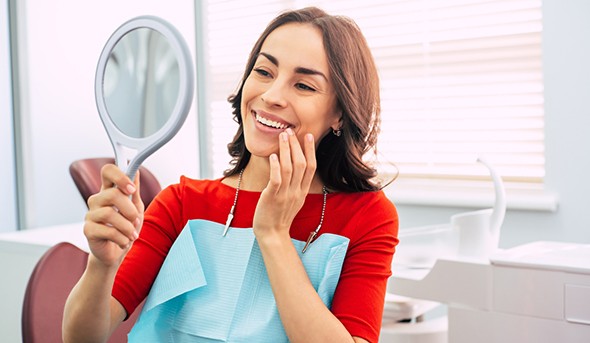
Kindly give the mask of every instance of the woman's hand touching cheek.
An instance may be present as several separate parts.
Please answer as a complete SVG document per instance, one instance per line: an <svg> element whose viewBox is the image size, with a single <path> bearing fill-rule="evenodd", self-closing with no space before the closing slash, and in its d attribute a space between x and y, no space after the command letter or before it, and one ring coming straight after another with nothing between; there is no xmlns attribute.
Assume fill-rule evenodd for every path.
<svg viewBox="0 0 590 343"><path fill-rule="evenodd" d="M255 212L253 223L254 232L258 240L271 237L290 238L289 231L292 221L301 208L309 191L311 183L314 177L316 168L315 149L313 134L305 134L303 149L291 128L279 134L279 156L273 154L269 157L270 169L270 181L262 193Z"/></svg>

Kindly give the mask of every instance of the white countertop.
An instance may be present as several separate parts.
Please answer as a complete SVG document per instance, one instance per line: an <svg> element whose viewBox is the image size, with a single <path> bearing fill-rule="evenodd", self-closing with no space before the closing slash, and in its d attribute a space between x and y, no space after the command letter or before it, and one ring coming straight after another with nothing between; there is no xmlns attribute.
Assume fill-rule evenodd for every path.
<svg viewBox="0 0 590 343"><path fill-rule="evenodd" d="M83 222L78 223L64 224L60 225L38 228L9 232L0 233L0 242L7 243L1 245L5 248L9 243L22 243L43 246L52 246L61 242L69 242L88 252L88 244L83 232Z"/></svg>
<svg viewBox="0 0 590 343"><path fill-rule="evenodd" d="M497 252L490 257L491 263L495 265L531 269L538 269L586 274L590 274L590 244L586 244L546 241L537 241L509 249Z"/></svg>

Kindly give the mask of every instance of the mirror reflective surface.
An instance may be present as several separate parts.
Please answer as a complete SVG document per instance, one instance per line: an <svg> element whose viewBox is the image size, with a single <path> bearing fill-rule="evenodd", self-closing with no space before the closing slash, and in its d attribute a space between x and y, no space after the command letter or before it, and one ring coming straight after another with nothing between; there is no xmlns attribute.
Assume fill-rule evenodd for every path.
<svg viewBox="0 0 590 343"><path fill-rule="evenodd" d="M160 33L154 30L146 28L138 28L128 33L120 39L110 54L106 64L103 85L103 89L106 106L109 115L119 130L130 137L143 138L153 134L163 127L170 117L179 95L179 68L176 56L166 38Z"/></svg>
<svg viewBox="0 0 590 343"><path fill-rule="evenodd" d="M142 16L130 20L117 29L106 43L98 62L95 84L95 93L98 111L113 147L117 165L132 178L142 162L175 135L184 123L192 102L194 90L194 80L192 62L186 43L178 31L170 24L161 18L152 16Z"/></svg>

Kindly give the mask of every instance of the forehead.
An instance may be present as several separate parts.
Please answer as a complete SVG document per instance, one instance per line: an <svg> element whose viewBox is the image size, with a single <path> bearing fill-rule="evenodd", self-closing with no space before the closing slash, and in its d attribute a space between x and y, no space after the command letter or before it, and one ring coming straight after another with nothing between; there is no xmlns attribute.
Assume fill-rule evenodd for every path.
<svg viewBox="0 0 590 343"><path fill-rule="evenodd" d="M288 23L277 28L271 32L264 42L261 48L261 52L269 53L278 59L280 67L283 64L290 67L310 67L321 71L327 75L329 69L321 30L311 24L295 23Z"/></svg>

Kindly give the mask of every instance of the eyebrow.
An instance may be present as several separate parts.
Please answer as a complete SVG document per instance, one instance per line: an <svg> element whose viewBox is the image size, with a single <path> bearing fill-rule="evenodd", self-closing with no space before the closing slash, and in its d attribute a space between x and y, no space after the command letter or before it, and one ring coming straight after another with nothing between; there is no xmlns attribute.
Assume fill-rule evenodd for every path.
<svg viewBox="0 0 590 343"><path fill-rule="evenodd" d="M321 72L317 70L309 68L303 67L295 67L295 72L299 74L310 75L318 75L322 77L328 82L328 78ZM279 66L279 62L277 58L270 54L263 52L259 52L259 56L261 55L265 57L272 63L276 66L278 67Z"/></svg>

